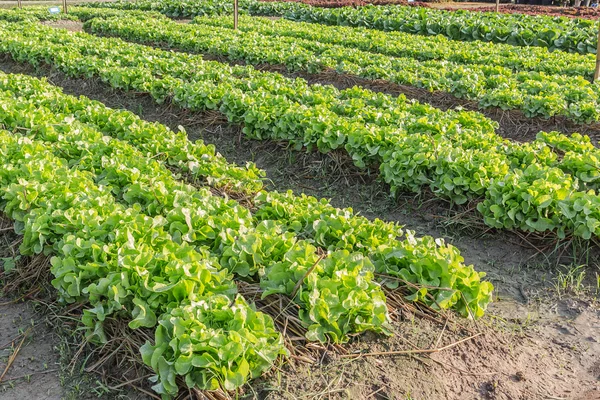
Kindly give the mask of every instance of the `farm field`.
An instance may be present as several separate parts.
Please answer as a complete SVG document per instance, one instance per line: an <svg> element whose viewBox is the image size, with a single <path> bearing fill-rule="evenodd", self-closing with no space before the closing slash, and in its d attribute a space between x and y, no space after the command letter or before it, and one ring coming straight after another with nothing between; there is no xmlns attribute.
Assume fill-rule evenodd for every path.
<svg viewBox="0 0 600 400"><path fill-rule="evenodd" d="M326 28L316 33L308 23L298 29L296 22L274 21L252 17L243 20L245 34L239 36L232 28L230 18L205 17L185 26L169 20L156 20L154 24L126 16L122 19L93 19L87 27L93 33L120 37L130 40L157 45L167 43L174 49L199 52L226 57L230 60L261 64L285 65L288 71L320 72L330 70L363 78L389 81L398 85L407 85L432 91L444 92L468 100L474 100L478 107L485 108L496 107L504 110L517 109L527 117L560 117L578 123L597 122L600 117L597 88L575 71L590 70L594 62L593 57L567 57L554 63L556 70L546 73L537 61L546 58L553 58L557 54L546 52L538 55L505 57L499 54L504 48L490 50L488 54L467 53L457 63L447 59L418 61L414 58L433 46L445 49L450 58L456 54L448 50L444 43L428 41L410 43L418 49L390 48L396 43L407 43L409 35L389 38L387 34L379 35L372 31L367 33L352 28L338 33L339 39L333 32L336 28ZM514 73L510 68L490 67L490 64L526 64L531 66ZM378 38L382 50L364 51L356 48L372 49ZM558 68L558 64L564 64L567 71ZM207 35L209 31L213 33L209 40ZM207 38L193 41L189 38ZM474 59L476 64L469 63Z"/></svg>
<svg viewBox="0 0 600 400"><path fill-rule="evenodd" d="M256 15L282 17L296 21L313 22L321 24L366 27L387 31L398 31L429 36L442 35L456 40L493 42L525 47L543 47L585 54L595 52L597 42L595 24L592 20L545 16L538 15L481 13L464 10L448 11L431 8L398 6L377 6L329 8L316 7L296 2L263 2L255 0L245 0L240 3L241 12ZM119 1L100 6L119 9L157 11L174 18L186 18L232 12L232 4L216 1L212 1L200 3L184 0L157 2L150 0L142 0L137 2Z"/></svg>
<svg viewBox="0 0 600 400"><path fill-rule="evenodd" d="M43 6L0 11L0 397L12 400L28 397L64 398L325 399L600 399L600 251L600 140L598 86L593 82L595 27L579 20L440 11L396 5L322 8L293 3L242 1L238 30L233 29L230 3L221 1L134 1L70 6L68 14L50 14ZM492 30L491 35L452 33L457 24ZM419 30L417 18L434 21L438 29ZM512 39L498 39L507 28Z"/></svg>

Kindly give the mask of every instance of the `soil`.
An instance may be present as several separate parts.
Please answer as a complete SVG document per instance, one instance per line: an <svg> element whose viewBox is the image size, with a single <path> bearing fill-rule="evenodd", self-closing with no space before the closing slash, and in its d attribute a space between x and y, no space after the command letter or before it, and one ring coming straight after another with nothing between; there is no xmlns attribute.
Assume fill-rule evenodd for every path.
<svg viewBox="0 0 600 400"><path fill-rule="evenodd" d="M400 223L422 235L427 234L443 238L459 247L467 262L488 273L488 278L496 287L496 298L486 317L477 323L440 316L443 324L417 317L407 310L395 310L393 327L394 335L388 338L369 334L356 337L341 351L327 351L313 364L287 362L265 377L243 388L240 398L283 399L567 399L586 400L600 398L600 309L592 294L578 287L559 292L552 285L559 282L555 262L570 263L568 258L553 260L552 248L546 249L547 261L538 255L532 238L520 238L517 234L487 230L469 213L458 214L442 202L407 195L395 201L389 198L388 189L367 172L355 170L342 153L327 154L295 152L278 143L250 141L244 138L239 127L226 124L220 115L215 113L191 113L169 105L156 105L149 96L116 91L94 80L73 79L46 68L34 69L3 59L0 64L2 71L45 76L70 94L88 96L115 108L125 108L150 121L158 121L174 128L182 124L193 141L199 138L216 145L217 149L230 160L241 164L249 160L266 170L270 188L331 198L335 206L351 207L370 218L376 217ZM0 395L1 399L44 398L47 388L44 379L59 381L58 375L48 374L31 376L31 384L20 381ZM0 307L0 333L13 331L13 316L21 312L23 304L10 304ZM597 254L593 250L589 255L588 277L593 279L600 272ZM430 353L391 355L390 351L411 350L416 348L430 349ZM20 353L8 376L16 376L20 371L12 370L26 353ZM36 392L16 392L21 385L38 388ZM382 353L361 356L358 352ZM46 362L53 365L50 352ZM20 393L10 398L6 393Z"/></svg>
<svg viewBox="0 0 600 400"><path fill-rule="evenodd" d="M23 339L23 333L28 332L14 362L2 381L0 385L0 397L4 400L35 399L59 399L64 397L66 391L61 385L59 374L59 354L55 346L59 341L51 329L39 320L40 315L33 308L32 304L24 303L17 303L5 304L11 300L5 297L0 297L0 326L0 345L5 347L0 350L0 371L4 370L8 360Z"/></svg>
<svg viewBox="0 0 600 400"><path fill-rule="evenodd" d="M0 385L0 399L13 400L30 398L49 399L58 399L63 397L64 390L61 386L58 371L58 353L54 346L58 341L53 333L40 317L31 303L16 302L4 296L0 296L0 373L2 377ZM0 266L4 257L16 257L17 236L11 230L12 225L6 220L0 218ZM12 354L17 354L9 370L5 368Z"/></svg>

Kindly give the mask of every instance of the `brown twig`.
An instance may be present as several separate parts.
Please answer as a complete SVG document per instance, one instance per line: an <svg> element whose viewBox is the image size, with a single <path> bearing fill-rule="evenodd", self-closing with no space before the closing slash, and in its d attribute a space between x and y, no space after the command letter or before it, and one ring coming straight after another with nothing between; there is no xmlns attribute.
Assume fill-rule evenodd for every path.
<svg viewBox="0 0 600 400"><path fill-rule="evenodd" d="M154 399L161 400L161 397L157 396L157 395L142 388L141 387L130 384L130 386L134 389L151 397Z"/></svg>
<svg viewBox="0 0 600 400"><path fill-rule="evenodd" d="M0 303L0 306L3 306L15 304L27 298L29 298L40 291L41 291L41 287L37 287L22 296L6 302Z"/></svg>
<svg viewBox="0 0 600 400"><path fill-rule="evenodd" d="M113 386L109 386L109 389L114 390L116 390L124 386L130 385L141 380L151 377L154 374L150 374L143 376L139 377L120 383L117 385Z"/></svg>
<svg viewBox="0 0 600 400"><path fill-rule="evenodd" d="M39 375L49 373L56 372L59 370L57 369L53 369L51 370L37 371L30 373L22 375L21 375L11 378L6 379L2 381L4 383L30 377L35 375Z"/></svg>
<svg viewBox="0 0 600 400"><path fill-rule="evenodd" d="M444 326L437 339L433 348L437 348L438 347L444 333L446 329L448 321L448 318L446 318L444 325Z"/></svg>
<svg viewBox="0 0 600 400"><path fill-rule="evenodd" d="M23 335L23 337L19 344L15 349L13 353L10 355L6 366L3 372L0 376L0 384L3 380L3 379L7 373L17 356L25 340L29 334L30 330L31 332L31 327L27 329L27 330Z"/></svg>
<svg viewBox="0 0 600 400"><path fill-rule="evenodd" d="M368 398L369 398L373 397L380 392L385 388L385 386L381 386L380 388L372 392L365 397Z"/></svg>
<svg viewBox="0 0 600 400"><path fill-rule="evenodd" d="M344 354L339 356L343 358L350 357L372 356L395 355L413 354L434 353L440 352L454 347L462 343L473 339L483 334L482 332L476 334L452 343L448 345L439 348L429 349L405 350L385 352L357 353L359 354Z"/></svg>

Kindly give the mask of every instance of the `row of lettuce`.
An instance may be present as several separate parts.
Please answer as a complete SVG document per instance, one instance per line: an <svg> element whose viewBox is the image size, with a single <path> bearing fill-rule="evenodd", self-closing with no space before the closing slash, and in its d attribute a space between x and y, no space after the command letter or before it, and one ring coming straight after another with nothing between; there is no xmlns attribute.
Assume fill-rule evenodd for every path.
<svg viewBox="0 0 600 400"><path fill-rule="evenodd" d="M420 36L397 31L385 32L364 27L333 26L321 25L316 29L313 23L296 22L284 19L252 18L241 15L239 29L245 32L256 32L272 36L281 36L318 41L324 43L335 44L368 52L398 57L409 57L421 61L437 60L469 65L491 65L504 67L517 71L533 71L559 75L580 76L592 80L596 57L590 54L554 52L542 47L530 47L524 48L503 44L477 41L469 42L452 40L440 35L434 36ZM164 15L157 12L133 10L121 10L117 8L70 7L69 14L50 14L47 9L33 6L20 9L0 10L0 19L8 20L13 22L25 20L33 21L40 20L74 19L86 21L92 18L119 16L140 16L145 15L157 18ZM232 18L216 14L209 17L197 17L197 22L223 27L232 27ZM205 2L195 3L203 6Z"/></svg>
<svg viewBox="0 0 600 400"><path fill-rule="evenodd" d="M457 97L475 101L483 108L496 107L521 110L527 117L549 117L560 116L579 123L589 123L600 121L600 92L597 85L586 80L591 78L594 62L594 56L552 52L536 47L526 50L512 46L491 45L483 46L481 42L476 46L435 37L429 38L400 33L388 33L367 29L322 26L317 30L310 24L254 17L242 17L240 23L242 33L234 31L230 17L208 17L196 18L193 25L179 24L155 12L125 11L114 9L72 8L69 18L89 21L87 28L97 34L114 35L133 41L172 47L180 50L206 53L254 64L284 64L289 71L318 72L332 70L365 78L389 80L395 83L451 93ZM33 8L0 13L0 19L11 21L57 18L43 9Z"/></svg>
<svg viewBox="0 0 600 400"><path fill-rule="evenodd" d="M394 224L357 216L350 209L338 210L324 200L284 193L258 191L251 204L252 212L235 201L213 194L209 186L192 186L177 179L171 169L192 173L210 183L212 170L197 170L195 157L181 163L187 154L215 156L202 142L182 144L185 132L176 133L161 125L144 121L126 111L114 111L92 100L64 95L58 88L31 77L0 74L0 126L8 131L0 131L0 209L15 222L16 231L23 235L22 254L52 253L52 282L63 301L88 303L82 319L94 341L104 341L103 322L108 318L125 318L132 329L155 328L155 341L140 348L144 361L157 372L156 392L169 396L177 392L177 377L182 377L188 387L235 389L270 368L277 357L286 353L282 338L270 317L256 311L238 294L234 279L258 281L265 297L274 294L293 297L310 340L345 342L349 335L369 330L388 334L389 317L385 297L374 273L393 278L392 285L408 285L409 299L422 301L436 308L453 308L465 316L480 317L491 297L492 286L471 266L466 266L457 249L431 237L418 238Z"/></svg>
<svg viewBox="0 0 600 400"><path fill-rule="evenodd" d="M582 19L514 14L486 13L463 11L447 11L429 8L390 5L386 6L345 7L333 9L315 7L297 2L263 2L256 0L241 0L240 4L241 10L252 15L278 16L292 20L331 25L365 27L388 31L397 31L430 36L442 35L454 40L493 42L525 47L534 46L584 54L596 52L597 40L597 27L594 21ZM171 17L188 18L207 15L232 14L232 2L221 0L217 0L198 2L190 0L143 0L129 1L121 0L116 2L106 3L94 3L90 6L131 10L141 10L156 11Z"/></svg>
<svg viewBox="0 0 600 400"><path fill-rule="evenodd" d="M587 137L576 135L568 137L556 133L540 134L539 139L530 143L517 143L503 139L495 133L496 124L477 113L460 111L442 111L426 105L356 87L340 91L331 86L311 85L300 79L291 80L278 74L258 71L248 66L235 66L204 60L200 56L170 52L108 38L97 37L83 33L72 33L36 24L1 22L0 27L0 52L10 54L15 60L36 65L47 63L71 76L97 77L114 87L148 93L158 102L169 100L182 107L194 110L219 110L233 123L244 124L244 133L251 138L287 141L297 147L315 148L325 152L344 147L358 167L379 166L381 179L390 185L392 192L405 191L418 192L428 187L435 195L459 204L474 200L479 202L477 207L487 224L493 227L542 232L553 231L563 238L573 234L587 239L600 235L599 198L595 191L599 187L598 152Z"/></svg>
<svg viewBox="0 0 600 400"><path fill-rule="evenodd" d="M184 375L189 386L216 388L222 385L234 389L251 375L258 375L269 367L280 354L284 353L283 340L268 317L255 311L240 297L235 295L235 286L224 270L219 270L207 256L189 245L175 243L166 230L163 221L151 218L132 208L126 208L116 202L109 188L96 185L92 175L69 167L67 163L53 154L53 148L0 130L0 161L4 167L0 170L3 212L16 221L17 232L24 235L21 254L32 254L42 249L53 252L52 264L53 282L66 300L87 300L90 304L82 318L96 336L102 337L101 324L108 317L129 317L131 329L157 326L154 345L147 343L143 348L144 359L159 373L159 383L153 387L160 394L176 393L177 389L176 375ZM193 348L203 348L200 353ZM178 344L170 347L169 342Z"/></svg>
<svg viewBox="0 0 600 400"><path fill-rule="evenodd" d="M536 47L523 48L509 45L475 41L471 42L455 41L442 36L422 36L393 31L388 32L362 27L335 26L321 25L316 30L314 24L287 20L258 17L240 16L239 29L244 32L256 32L264 35L289 37L339 45L372 53L398 57L408 57L421 61L439 60L468 65L489 65L505 67L515 71L533 71L561 75L580 76L592 80L595 60L594 55L550 51L546 48ZM224 27L232 27L233 23L231 16L194 17L194 23ZM117 11L113 9L97 9L105 11Z"/></svg>
<svg viewBox="0 0 600 400"><path fill-rule="evenodd" d="M68 13L50 13L48 7L44 6L28 6L23 8L4 8L0 9L0 20L12 22L58 21L62 20L79 21L85 21L92 18L110 17L122 16L126 14L121 9L79 7L75 6L68 8ZM158 19L169 19L164 14L157 12L137 10L128 10L127 15L142 17L146 16Z"/></svg>
<svg viewBox="0 0 600 400"><path fill-rule="evenodd" d="M306 39L298 37L297 28L307 29L295 23L272 21L254 17L242 18L240 22L244 27L242 32L237 32L230 27L230 18L204 18L194 20L194 24L185 25L170 20L132 17L92 19L86 23L87 29L93 33L120 37L127 40L153 45L163 45L180 50L223 56L234 61L242 61L252 64L284 64L289 71L299 70L313 72L332 70L369 79L381 79L404 85L451 93L457 97L477 101L481 108L498 107L505 109L519 109L528 117L540 116L546 118L561 116L580 123L590 123L600 120L600 90L598 86L579 76L552 75L541 72L524 71L514 72L508 68L490 65L468 65L436 60L419 61L411 57L402 57L377 54L319 40L328 36L327 30L314 31L318 39Z"/></svg>

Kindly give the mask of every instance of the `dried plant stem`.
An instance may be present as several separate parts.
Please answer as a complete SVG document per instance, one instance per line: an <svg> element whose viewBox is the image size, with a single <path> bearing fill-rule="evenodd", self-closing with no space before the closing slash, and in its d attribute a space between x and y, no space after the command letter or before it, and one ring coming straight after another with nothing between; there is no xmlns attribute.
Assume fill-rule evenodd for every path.
<svg viewBox="0 0 600 400"><path fill-rule="evenodd" d="M353 354L340 355L340 357L346 358L347 357L354 357L358 358L362 356L374 356L393 355L416 354L427 354L440 352L454 347L462 343L473 339L483 334L482 332L476 334L452 343L448 345L442 347L430 349L403 350L398 351L382 352L361 353Z"/></svg>
<svg viewBox="0 0 600 400"><path fill-rule="evenodd" d="M318 259L307 271L301 279L297 282L291 295L290 296L291 300L295 298L297 293L303 282L310 273L316 268L319 263L325 256L325 254L321 254Z"/></svg>
<svg viewBox="0 0 600 400"><path fill-rule="evenodd" d="M12 365L18 354L25 340L28 336L31 330L31 327L27 329L27 330L23 335L23 337L18 345L10 356L9 356L7 364L3 372L0 376L0 383L2 382L5 376Z"/></svg>

